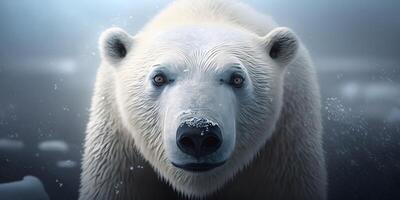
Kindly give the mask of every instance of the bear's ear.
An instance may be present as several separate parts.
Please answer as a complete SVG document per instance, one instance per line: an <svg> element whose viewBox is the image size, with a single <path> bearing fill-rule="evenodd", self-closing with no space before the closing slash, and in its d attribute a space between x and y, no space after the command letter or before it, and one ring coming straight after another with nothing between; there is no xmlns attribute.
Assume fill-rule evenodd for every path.
<svg viewBox="0 0 400 200"><path fill-rule="evenodd" d="M266 44L266 49L268 56L278 63L279 65L284 66L290 64L297 54L297 51L299 46L299 42L296 35L288 28L284 27L280 27L274 29L265 36L263 38L265 46Z"/></svg>
<svg viewBox="0 0 400 200"><path fill-rule="evenodd" d="M99 46L102 59L113 65L117 64L122 60L123 60L128 53L130 51L134 41L133 42L133 37L131 36L121 28L110 28L102 33L99 40Z"/></svg>

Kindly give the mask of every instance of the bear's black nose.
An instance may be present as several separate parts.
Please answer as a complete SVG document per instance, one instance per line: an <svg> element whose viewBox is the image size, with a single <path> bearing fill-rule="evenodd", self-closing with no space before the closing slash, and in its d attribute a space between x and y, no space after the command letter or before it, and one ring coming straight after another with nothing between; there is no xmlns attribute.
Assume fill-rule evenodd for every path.
<svg viewBox="0 0 400 200"><path fill-rule="evenodd" d="M177 131L176 139L177 141L177 145L181 151L185 153L193 156L197 158L208 155L218 150L222 143L222 137L220 128L215 124L205 119L192 119L182 123L179 127Z"/></svg>

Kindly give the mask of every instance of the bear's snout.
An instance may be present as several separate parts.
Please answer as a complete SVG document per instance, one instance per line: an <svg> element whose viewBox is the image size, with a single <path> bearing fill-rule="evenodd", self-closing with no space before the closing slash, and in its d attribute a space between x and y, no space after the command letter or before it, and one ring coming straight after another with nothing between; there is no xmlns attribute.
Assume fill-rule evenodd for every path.
<svg viewBox="0 0 400 200"><path fill-rule="evenodd" d="M197 158L203 157L213 153L218 150L222 143L222 136L221 131L218 124L212 122L206 119L202 118L192 118L192 119L185 121L179 126L177 130L176 137L177 145L181 151L187 154Z"/></svg>

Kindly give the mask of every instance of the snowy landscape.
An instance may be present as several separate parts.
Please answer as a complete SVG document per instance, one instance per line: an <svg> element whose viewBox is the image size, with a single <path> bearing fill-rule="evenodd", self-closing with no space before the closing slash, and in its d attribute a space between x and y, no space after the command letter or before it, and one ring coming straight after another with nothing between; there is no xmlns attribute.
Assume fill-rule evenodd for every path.
<svg viewBox="0 0 400 200"><path fill-rule="evenodd" d="M169 2L165 0L150 1L145 3L136 1L54 1L46 0L41 2L4 0L0 2L0 54L0 200L5 199L11 187L18 191L25 187L30 187L33 195L40 199L72 200L78 197L82 148L96 71L99 64L97 40L101 32L112 26L119 26L133 34L161 8ZM260 11L271 14L278 23L292 28L309 48L318 72L323 105L322 110L324 121L324 141L329 177L329 200L360 199L400 199L400 14L400 1L389 1L367 0L318 2L307 0L293 2L288 0L247 0ZM142 166L132 166L132 170L139 174Z"/></svg>

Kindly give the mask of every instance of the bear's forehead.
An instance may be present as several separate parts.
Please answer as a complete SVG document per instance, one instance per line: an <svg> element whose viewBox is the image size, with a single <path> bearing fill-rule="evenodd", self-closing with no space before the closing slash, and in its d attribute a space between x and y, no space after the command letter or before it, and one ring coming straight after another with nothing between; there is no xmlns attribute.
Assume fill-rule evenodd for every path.
<svg viewBox="0 0 400 200"><path fill-rule="evenodd" d="M161 31L154 36L153 41L156 44L162 46L168 45L169 46L177 47L183 50L207 50L215 48L216 46L229 45L234 46L238 46L243 44L243 42L250 41L250 36L246 32L235 29L230 27L226 27L208 26L190 26L178 27L170 29L165 31Z"/></svg>

